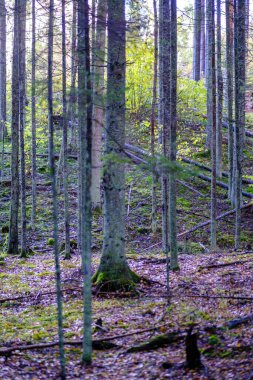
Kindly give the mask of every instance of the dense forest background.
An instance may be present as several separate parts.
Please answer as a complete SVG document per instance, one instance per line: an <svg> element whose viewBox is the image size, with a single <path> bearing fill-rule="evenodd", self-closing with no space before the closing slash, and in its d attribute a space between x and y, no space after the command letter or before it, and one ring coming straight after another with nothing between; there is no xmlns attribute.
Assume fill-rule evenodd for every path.
<svg viewBox="0 0 253 380"><path fill-rule="evenodd" d="M0 0L0 294L0 378L5 379L124 379L252 379L252 336L253 152L253 34L252 3L248 0L30 0Z"/></svg>

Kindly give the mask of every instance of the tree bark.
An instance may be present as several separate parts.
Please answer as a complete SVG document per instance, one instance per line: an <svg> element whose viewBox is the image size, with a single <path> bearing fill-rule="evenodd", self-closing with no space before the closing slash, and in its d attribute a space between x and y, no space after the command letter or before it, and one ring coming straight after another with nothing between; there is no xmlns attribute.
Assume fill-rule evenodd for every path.
<svg viewBox="0 0 253 380"><path fill-rule="evenodd" d="M25 119L26 85L26 41L25 43L26 35L26 0L19 0L19 64L19 123L20 145L20 170L21 204L21 257L26 257L27 253L27 227L26 204L26 184L25 161L25 144L24 135L25 123Z"/></svg>
<svg viewBox="0 0 253 380"><path fill-rule="evenodd" d="M198 81L200 80L201 74L200 57L201 59L201 23L202 13L201 0L195 0L194 3L194 31L193 52L193 80Z"/></svg>
<svg viewBox="0 0 253 380"><path fill-rule="evenodd" d="M9 236L8 243L8 254L18 254L18 221L19 199L20 188L19 181L19 52L20 48L19 31L19 0L15 0L14 13L14 34L13 41L12 76L12 110L11 133L11 142L12 146L11 157L11 193L10 216Z"/></svg>
<svg viewBox="0 0 253 380"><path fill-rule="evenodd" d="M58 325L59 349L61 369L61 378L66 380L65 365L64 341L63 334L63 317L62 306L61 283L61 273L58 246L58 206L57 201L56 178L55 173L54 150L54 141L53 118L53 54L54 32L54 0L50 0L49 9L49 17L48 40L48 154L52 191L52 198L53 202L52 207L54 246L55 270L57 301Z"/></svg>
<svg viewBox="0 0 253 380"><path fill-rule="evenodd" d="M216 169L218 177L222 177L222 129L223 107L223 77L222 73L221 50L221 0L217 0L217 24L216 28L217 32L217 112L216 123L217 127L216 136L217 134L216 141L216 149L217 153L216 160Z"/></svg>
<svg viewBox="0 0 253 380"><path fill-rule="evenodd" d="M92 153L92 160L93 164L92 173L92 187L91 191L92 195L92 201L93 207L101 207L101 164L102 142L102 134L104 126L104 95L105 53L106 24L107 6L107 0L99 0L97 7L97 13L96 36L93 51L94 60L93 65L94 76L93 77L93 95L94 99L93 106L93 124Z"/></svg>
<svg viewBox="0 0 253 380"><path fill-rule="evenodd" d="M207 83L208 85L207 90L209 94L209 99L210 103L207 116L208 120L208 125L212 126L211 145L212 167L211 195L211 234L210 241L212 250L215 250L216 246L216 156L217 150L216 139L217 135L216 126L216 83L215 60L215 30L214 7L214 0L207 0L207 48L208 52L207 71Z"/></svg>
<svg viewBox="0 0 253 380"><path fill-rule="evenodd" d="M68 148L68 128L67 107L66 84L66 23L66 17L65 13L66 9L66 4L65 0L62 0L62 102L63 124L63 181L64 203L64 214L65 236L65 258L68 259L70 258L70 236L69 213L69 208L68 185L68 166L67 162Z"/></svg>
<svg viewBox="0 0 253 380"><path fill-rule="evenodd" d="M82 263L82 267L84 275L84 308L83 310L84 324L82 361L88 364L91 363L92 348L91 333L91 176L92 154L92 103L91 92L92 88L91 83L90 58L89 25L88 0L79 0L78 3L78 95L79 132L80 140L80 157L79 161L80 183L80 188L81 192L80 197L81 226L80 232Z"/></svg>
<svg viewBox="0 0 253 380"><path fill-rule="evenodd" d="M233 195L234 177L234 138L233 115L233 103L234 99L233 76L233 69L234 65L233 54L234 22L233 11L233 0L227 0L226 3L226 63L227 85L227 104L228 126L228 163L229 183L229 187L228 198L232 201L234 197Z"/></svg>
<svg viewBox="0 0 253 380"><path fill-rule="evenodd" d="M32 228L35 229L36 216L37 198L36 190L37 182L37 167L36 156L37 152L36 141L36 6L35 0L32 0L32 67L31 90L31 111L32 133L32 201L31 222Z"/></svg>
<svg viewBox="0 0 253 380"><path fill-rule="evenodd" d="M242 178L243 149L245 121L245 68L246 46L245 20L246 16L246 0L234 0L234 18L235 22L234 45L234 56L235 78L235 139L236 161L235 190L235 206L236 210L235 227L235 247L237 250L240 246L241 222L241 200Z"/></svg>
<svg viewBox="0 0 253 380"><path fill-rule="evenodd" d="M104 172L103 177L104 199L104 215L103 248L102 255L98 271L94 277L94 282L98 285L100 284L109 290L117 290L121 288L125 289L133 286L136 278L130 270L127 263L125 252L125 173L124 164L122 160L124 157L123 153L125 141L125 72L126 68L125 45L125 0L108 0L108 53L107 76L107 96L106 119L105 156Z"/></svg>
<svg viewBox="0 0 253 380"><path fill-rule="evenodd" d="M4 140L6 132L6 13L5 0L1 0L0 3L0 131L2 150L1 160L0 177L3 176L4 166Z"/></svg>
<svg viewBox="0 0 253 380"><path fill-rule="evenodd" d="M169 153L170 162L174 164L176 163L177 145L177 0L171 0L171 38L170 42L171 50L171 70L170 87L171 85L170 94L171 92L170 101L170 130ZM169 222L170 238L171 264L171 269L175 270L179 268L178 260L177 245L177 228L176 224L177 220L176 209L176 175L172 168L169 177Z"/></svg>

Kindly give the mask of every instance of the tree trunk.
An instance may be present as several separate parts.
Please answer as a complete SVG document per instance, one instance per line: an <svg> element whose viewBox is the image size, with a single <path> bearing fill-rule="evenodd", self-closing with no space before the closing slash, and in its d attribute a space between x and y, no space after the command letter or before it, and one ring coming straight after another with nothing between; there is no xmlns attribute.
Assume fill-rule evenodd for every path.
<svg viewBox="0 0 253 380"><path fill-rule="evenodd" d="M209 106L208 119L208 125L212 127L211 153L212 157L212 171L211 194L211 237L210 241L212 250L215 250L216 246L216 147L217 149L216 140L217 133L216 130L216 83L215 60L215 30L214 7L214 0L207 0L207 48L208 52L207 79L207 90L209 94L209 101L211 102Z"/></svg>
<svg viewBox="0 0 253 380"><path fill-rule="evenodd" d="M49 19L48 42L48 155L50 172L52 189L52 197L53 203L52 207L54 235L54 247L55 269L56 283L57 301L58 323L59 348L61 368L61 378L66 380L65 365L64 343L63 334L63 317L62 306L61 283L61 275L58 246L58 206L57 201L56 178L55 173L54 150L54 141L53 118L53 54L54 32L54 0L50 0L49 11Z"/></svg>
<svg viewBox="0 0 253 380"><path fill-rule="evenodd" d="M156 117L157 95L157 80L158 50L158 29L157 6L157 1L153 0L154 20L154 64L153 87L152 101L151 118L151 154L154 160L155 154L155 137ZM154 169L152 172L152 204L151 221L151 225L152 233L155 234L157 230L157 189L158 177Z"/></svg>
<svg viewBox="0 0 253 380"><path fill-rule="evenodd" d="M70 236L69 213L69 208L68 185L68 167L67 163L68 147L68 129L67 108L66 85L66 31L65 0L62 0L62 99L63 121L63 180L64 202L64 214L65 236L65 258L68 259L70 258Z"/></svg>
<svg viewBox="0 0 253 380"><path fill-rule="evenodd" d="M19 185L19 50L20 43L19 36L19 0L15 0L14 15L14 28L13 47L12 80L12 110L11 133L11 142L12 146L11 157L11 193L10 216L9 236L8 245L8 254L18 254L18 221L19 199L20 186Z"/></svg>
<svg viewBox="0 0 253 380"><path fill-rule="evenodd" d="M206 19L205 10L205 0L201 0L201 41L200 60L200 64L201 76L202 78L205 77L205 73L206 53L205 54L206 46L205 27L205 17Z"/></svg>
<svg viewBox="0 0 253 380"><path fill-rule="evenodd" d="M88 364L91 362L92 347L91 334L91 243L91 175L92 123L92 103L91 92L92 88L91 83L90 58L89 27L88 0L79 0L78 3L78 95L79 93L78 102L79 128L80 144L80 158L79 163L81 194L80 200L81 224L81 243L82 265L84 276L84 325L82 361Z"/></svg>
<svg viewBox="0 0 253 380"><path fill-rule="evenodd" d="M227 102L228 124L228 161L229 183L229 189L228 196L231 201L234 197L233 195L234 179L234 139L233 116L233 102L234 98L233 77L233 69L234 65L233 54L233 32L234 28L233 7L233 0L227 0L226 3L226 62L227 84Z"/></svg>
<svg viewBox="0 0 253 380"><path fill-rule="evenodd" d="M217 127L216 148L217 153L216 162L216 166L217 176L221 178L222 176L222 129L223 107L223 77L222 73L221 50L221 0L217 0L217 119L216 123Z"/></svg>
<svg viewBox="0 0 253 380"><path fill-rule="evenodd" d="M105 48L106 26L107 4L107 0L98 0L97 13L96 36L93 51L94 60L93 65L94 74L93 79L93 95L94 99L93 106L93 124L92 128L93 132L92 143L92 160L93 164L92 173L92 187L91 191L92 195L92 204L94 208L101 207L101 191L100 187L101 183L101 164L102 142L102 134L104 126L104 77L105 71L104 67L105 63Z"/></svg>
<svg viewBox="0 0 253 380"><path fill-rule="evenodd" d="M26 33L26 0L19 0L19 38L20 40L19 45L20 49L19 56L19 119L20 149L20 174L21 196L21 257L26 257L27 253L27 230L26 203L26 184L25 161L25 143L24 139L25 119L25 107L26 97L25 93L26 79L26 45L25 41Z"/></svg>
<svg viewBox="0 0 253 380"><path fill-rule="evenodd" d="M68 120L70 121L70 146L75 148L76 146L76 91L76 87L77 59L76 55L77 33L77 0L73 0L72 20L71 53L71 83L69 99L69 116Z"/></svg>
<svg viewBox="0 0 253 380"><path fill-rule="evenodd" d="M0 179L3 175L4 167L4 139L6 132L6 13L5 0L1 0L0 3L0 135L2 147L1 163L0 174Z"/></svg>
<svg viewBox="0 0 253 380"><path fill-rule="evenodd" d="M195 0L194 3L194 31L193 52L193 80L198 81L200 80L200 76L201 70L200 66L201 48L201 19L202 15L201 0Z"/></svg>
<svg viewBox="0 0 253 380"><path fill-rule="evenodd" d="M170 85L171 87L170 92L171 94L170 99L170 127L169 156L171 164L176 164L177 142L177 73L177 0L171 0L171 38L170 42L171 50L171 66L170 73L171 71ZM172 169L169 176L169 222L170 240L171 262L171 269L175 270L179 268L178 260L177 245L177 232L176 223L177 219L176 212L176 174Z"/></svg>
<svg viewBox="0 0 253 380"><path fill-rule="evenodd" d="M103 248L101 260L98 271L94 277L95 284L103 286L109 290L132 288L136 278L130 270L127 263L125 252L125 173L124 164L122 160L124 157L123 152L125 141L125 72L126 68L125 47L125 0L108 0L108 50L107 83L106 130L105 147L105 159L103 179L104 197L104 217Z"/></svg>
<svg viewBox="0 0 253 380"><path fill-rule="evenodd" d="M32 62L31 95L31 106L32 138L32 201L31 222L32 228L35 229L36 216L37 198L36 190L37 182L37 173L36 156L37 152L36 143L36 6L35 0L32 0Z"/></svg>
<svg viewBox="0 0 253 380"><path fill-rule="evenodd" d="M159 21L160 31L160 42L161 46L160 48L161 60L160 71L162 91L161 113L162 117L162 151L164 158L169 159L170 121L170 95L171 97L170 88L170 74L171 64L170 41L171 37L170 12L170 0L161 0L160 23ZM168 174L166 170L162 174L162 225L163 247L166 257L167 290L169 291L169 275L170 271L169 252L169 189Z"/></svg>
<svg viewBox="0 0 253 380"><path fill-rule="evenodd" d="M245 20L246 14L246 0L234 0L234 18L235 22L234 43L235 86L235 138L236 160L235 192L235 206L236 210L235 233L235 247L237 250L240 246L241 222L241 199L242 177L243 146L244 139L245 113L245 68L246 46Z"/></svg>

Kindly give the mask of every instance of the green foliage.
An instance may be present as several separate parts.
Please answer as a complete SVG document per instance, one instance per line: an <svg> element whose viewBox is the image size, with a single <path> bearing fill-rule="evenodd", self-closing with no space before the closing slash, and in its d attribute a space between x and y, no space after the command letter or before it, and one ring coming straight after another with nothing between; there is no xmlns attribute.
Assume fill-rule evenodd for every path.
<svg viewBox="0 0 253 380"><path fill-rule="evenodd" d="M47 243L49 246L54 246L54 238L48 238Z"/></svg>

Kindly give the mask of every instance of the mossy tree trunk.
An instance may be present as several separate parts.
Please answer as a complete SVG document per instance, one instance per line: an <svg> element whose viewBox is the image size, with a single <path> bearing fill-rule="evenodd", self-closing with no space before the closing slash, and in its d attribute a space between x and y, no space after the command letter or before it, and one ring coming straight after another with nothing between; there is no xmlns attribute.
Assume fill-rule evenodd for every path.
<svg viewBox="0 0 253 380"><path fill-rule="evenodd" d="M133 284L134 278L128 266L125 254L125 172L123 160L123 152L125 141L125 72L126 68L125 45L125 0L108 0L108 53L107 76L107 97L106 120L105 160L103 178L104 198L104 220L103 243L103 250L100 264L98 271L94 277L94 281L97 285L101 284L109 290L113 290L126 287Z"/></svg>

